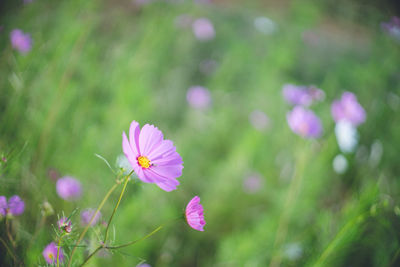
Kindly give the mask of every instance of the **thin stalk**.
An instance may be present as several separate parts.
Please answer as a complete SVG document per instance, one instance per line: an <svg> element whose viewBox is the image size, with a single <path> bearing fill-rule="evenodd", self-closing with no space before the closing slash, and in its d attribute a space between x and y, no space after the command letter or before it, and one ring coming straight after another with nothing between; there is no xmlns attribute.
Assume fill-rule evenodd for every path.
<svg viewBox="0 0 400 267"><path fill-rule="evenodd" d="M6 217L5 223L6 225L6 232L9 239L14 249L15 249L16 245L14 240L10 231L10 226L8 218Z"/></svg>
<svg viewBox="0 0 400 267"><path fill-rule="evenodd" d="M150 233L143 237L139 239L129 242L128 243L116 246L107 246L104 248L111 249L117 249L129 246L142 241L150 237L159 231L163 228L163 225L162 225L158 227Z"/></svg>
<svg viewBox="0 0 400 267"><path fill-rule="evenodd" d="M56 260L57 264L57 267L59 267L59 260L61 245L62 239L64 236L64 234L62 234L59 239L58 241L57 252L57 256Z"/></svg>
<svg viewBox="0 0 400 267"><path fill-rule="evenodd" d="M369 211L365 213L360 215L355 218L347 223L339 232L335 237L328 245L321 255L317 261L313 266L324 266L323 264L328 257L330 255L331 255L333 250L344 234L355 225L357 224L361 224L363 221L367 219L367 214L369 214Z"/></svg>
<svg viewBox="0 0 400 267"><path fill-rule="evenodd" d="M83 266L94 256L97 252L103 248L103 246L100 246L96 248L84 261L80 266L82 267Z"/></svg>
<svg viewBox="0 0 400 267"><path fill-rule="evenodd" d="M68 267L70 267L72 263L72 259L76 249L84 237L86 233L91 225L94 219L98 213L104 205L107 200L113 191L117 188L119 184L117 183L115 183L107 193L98 207L96 211L93 215L89 223L88 223L75 244L70 256L68 264Z"/></svg>
<svg viewBox="0 0 400 267"><path fill-rule="evenodd" d="M139 239L129 242L128 243L116 246L105 246L104 244L96 248L84 261L80 266L84 266L97 252L103 248L108 249L117 249L129 246L142 241L150 237L156 233L163 228L163 225L161 225L151 232L145 236Z"/></svg>
<svg viewBox="0 0 400 267"><path fill-rule="evenodd" d="M281 263L281 254L279 250L283 242L285 241L288 230L288 227L293 207L300 189L303 176L304 166L305 161L304 156L300 155L300 159L297 167L293 177L291 181L286 200L279 222L273 248L273 254L269 267L279 267Z"/></svg>
<svg viewBox="0 0 400 267"><path fill-rule="evenodd" d="M116 206L115 206L113 211L108 222L105 232L105 234L103 242L105 244L107 240L109 229L110 226L115 213L116 213L117 208L118 208L121 201L123 195L126 189L127 183L128 185L129 177L131 175L127 175L129 176L126 176L122 191L121 192L118 200Z"/></svg>
<svg viewBox="0 0 400 267"><path fill-rule="evenodd" d="M28 247L26 250L29 251L32 245L36 239L41 229L45 223L46 221L46 216L44 216L42 215L39 223L36 224L35 230L32 236L32 237L29 242Z"/></svg>
<svg viewBox="0 0 400 267"><path fill-rule="evenodd" d="M0 240L6 248L8 252L12 257L14 260L14 262L18 262L17 258L16 257L5 241L1 238L0 239Z"/></svg>

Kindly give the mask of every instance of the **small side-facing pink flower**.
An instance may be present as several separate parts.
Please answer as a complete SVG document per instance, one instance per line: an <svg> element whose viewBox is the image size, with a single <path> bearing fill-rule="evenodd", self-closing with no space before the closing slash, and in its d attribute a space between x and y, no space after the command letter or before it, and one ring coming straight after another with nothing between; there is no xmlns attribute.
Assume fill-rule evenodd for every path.
<svg viewBox="0 0 400 267"><path fill-rule="evenodd" d="M200 203L200 197L196 196L188 203L188 204L186 208L185 214L187 222L189 226L196 230L200 231L204 231L203 227L206 223L204 219L203 208L201 204Z"/></svg>
<svg viewBox="0 0 400 267"><path fill-rule="evenodd" d="M53 242L51 242L51 243L47 245L45 249L43 250L42 254L48 264L53 264L57 263L57 247L55 243ZM62 248L60 248L59 251L58 259L61 264L64 260L64 254Z"/></svg>
<svg viewBox="0 0 400 267"><path fill-rule="evenodd" d="M148 124L144 125L141 130L138 122L134 121L130 124L129 137L129 141L124 131L123 135L123 139L122 143L123 151L129 162L132 166L139 179L146 183L154 183L162 189L169 192L176 189L180 182L176 179L182 175L183 163L182 159L176 151L176 149L171 140L164 140L162 132L158 128Z"/></svg>

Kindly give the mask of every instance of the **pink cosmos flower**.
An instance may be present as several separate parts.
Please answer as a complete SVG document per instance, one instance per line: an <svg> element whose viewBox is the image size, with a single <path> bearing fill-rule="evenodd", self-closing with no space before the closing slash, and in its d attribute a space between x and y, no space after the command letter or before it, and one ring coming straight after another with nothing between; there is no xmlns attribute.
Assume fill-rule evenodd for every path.
<svg viewBox="0 0 400 267"><path fill-rule="evenodd" d="M185 213L187 222L189 226L196 230L200 231L204 231L203 227L206 223L204 219L203 211L203 207L200 203L200 198L196 195L187 205Z"/></svg>
<svg viewBox="0 0 400 267"><path fill-rule="evenodd" d="M162 132L158 128L148 124L144 125L141 130L138 122L132 121L129 132L129 142L125 132L122 134L123 140L122 145L123 151L129 162L132 166L139 179L146 183L154 183L162 189L168 192L176 189L180 182L176 179L182 175L183 163L182 159L176 151L176 149L171 140L164 140Z"/></svg>
<svg viewBox="0 0 400 267"><path fill-rule="evenodd" d="M364 122L365 122L366 116L365 110L363 108L359 103L356 96L350 92L344 92L342 95L340 100L336 100L332 103L331 110L332 116L336 123L342 120L347 121L356 127Z"/></svg>
<svg viewBox="0 0 400 267"><path fill-rule="evenodd" d="M322 133L322 125L320 119L312 111L305 108L301 106L296 106L292 111L287 114L287 120L289 125L293 132L305 138L319 138Z"/></svg>
<svg viewBox="0 0 400 267"><path fill-rule="evenodd" d="M88 225L90 222L91 218L92 218L96 211L97 210L91 209L87 209L81 212L81 224L84 226ZM94 226L95 225L100 221L101 215L100 211L99 211L94 218L90 226Z"/></svg>
<svg viewBox="0 0 400 267"><path fill-rule="evenodd" d="M195 20L192 26L193 32L196 38L201 41L208 41L214 38L215 36L215 32L214 27L210 20L206 18L200 18Z"/></svg>
<svg viewBox="0 0 400 267"><path fill-rule="evenodd" d="M4 216L8 215L12 216L16 216L20 215L24 212L25 206L24 202L19 196L15 195L9 199L8 204L5 196L0 196L0 215Z"/></svg>
<svg viewBox="0 0 400 267"><path fill-rule="evenodd" d="M204 109L208 107L211 103L211 96L209 90L201 86L193 86L188 89L187 94L187 100L190 106L196 109Z"/></svg>
<svg viewBox="0 0 400 267"><path fill-rule="evenodd" d="M59 196L65 200L70 201L79 199L81 197L82 191L81 183L76 179L72 177L69 176L65 176L57 180L56 189Z"/></svg>
<svg viewBox="0 0 400 267"><path fill-rule="evenodd" d="M18 29L14 29L10 34L10 38L12 46L12 47L20 52L25 54L29 52L31 50L32 44L32 40L29 34L25 34L22 30Z"/></svg>
<svg viewBox="0 0 400 267"><path fill-rule="evenodd" d="M58 251L56 244L53 242L51 242L51 243L47 245L45 249L43 250L42 254L48 264L56 264L57 262L57 249ZM64 254L62 248L60 248L58 254L59 252L58 259L61 264L62 263L64 259Z"/></svg>

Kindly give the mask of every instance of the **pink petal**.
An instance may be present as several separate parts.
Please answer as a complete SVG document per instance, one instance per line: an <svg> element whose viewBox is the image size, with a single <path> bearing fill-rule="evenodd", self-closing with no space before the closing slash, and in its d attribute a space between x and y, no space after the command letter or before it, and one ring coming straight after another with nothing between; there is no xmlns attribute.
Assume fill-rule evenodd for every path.
<svg viewBox="0 0 400 267"><path fill-rule="evenodd" d="M142 156L148 156L151 151L158 145L162 142L163 138L163 136L162 132L152 125L147 124L146 123L141 130L139 138L139 145L140 151Z"/></svg>
<svg viewBox="0 0 400 267"><path fill-rule="evenodd" d="M140 127L138 122L134 121L132 121L129 131L129 137L130 143L132 150L137 156L140 155L139 144Z"/></svg>
<svg viewBox="0 0 400 267"><path fill-rule="evenodd" d="M154 161L158 159L159 158L164 157L168 154L171 154L176 151L172 141L168 140L164 140L147 155L151 161Z"/></svg>
<svg viewBox="0 0 400 267"><path fill-rule="evenodd" d="M175 190L179 184L178 180L170 179L165 182L156 182L157 187L158 186L165 191L169 192Z"/></svg>
<svg viewBox="0 0 400 267"><path fill-rule="evenodd" d="M182 174L183 165L167 165L165 166L152 166L151 168L152 172L153 172L163 177L174 178L180 177Z"/></svg>
<svg viewBox="0 0 400 267"><path fill-rule="evenodd" d="M144 182L149 183L153 183L155 182L153 178L148 174L146 170L143 170L143 168L139 167L137 171L135 169L135 171L139 178L140 179Z"/></svg>
<svg viewBox="0 0 400 267"><path fill-rule="evenodd" d="M178 153L176 152L174 152L174 153L166 157L159 158L151 161L152 163L153 164L157 166L166 165L178 165L183 163L182 159Z"/></svg>

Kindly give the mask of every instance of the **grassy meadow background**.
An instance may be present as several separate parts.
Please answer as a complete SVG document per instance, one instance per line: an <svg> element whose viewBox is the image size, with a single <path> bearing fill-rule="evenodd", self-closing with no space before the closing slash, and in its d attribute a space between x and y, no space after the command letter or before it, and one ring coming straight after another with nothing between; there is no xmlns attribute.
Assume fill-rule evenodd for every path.
<svg viewBox="0 0 400 267"><path fill-rule="evenodd" d="M0 194L9 197L17 193L26 202L25 213L13 220L14 234L18 244L14 252L29 266L46 265L41 251L55 238L53 227L59 215L69 214L78 207L78 212L73 218L76 234L81 232L79 213L86 208L96 208L114 181L114 175L94 153L102 155L114 166L118 156L122 154L122 131L128 131L132 120L156 125L176 146L185 163L178 190L166 193L154 185L137 182L129 184L113 222L111 238L116 245L142 237L159 225L167 223L164 229L145 241L92 259L87 266L134 266L144 262L156 266L400 266L400 43L383 31L379 23L389 20L396 10L389 3L381 4L341 1L220 1L212 4L187 1L154 1L142 5L129 1L82 0L70 1L35 0L31 3L8 1L0 3L0 156L7 159L0 164ZM335 173L332 161L340 152L336 139L329 105L345 91L354 92L367 114L367 121L358 128L360 137L357 151L345 154L349 168L342 174ZM322 119L324 136L314 140L303 139L292 132L287 124L286 115L291 108L282 97L282 86L287 83L317 86L325 91L325 100L312 106L312 110ZM205 232L194 231L183 221L173 221L183 213L188 200L198 194L205 211ZM66 202L57 195L54 176L75 176L83 184L83 197L77 202ZM191 26L179 26L176 21L182 13L195 18L206 17L213 23L216 34L213 40L200 41L195 38ZM207 110L197 110L187 105L186 94L188 87L200 85L210 89L212 104ZM16 27L32 35L33 49L26 56L11 48L9 33ZM101 225L89 231L85 245L74 258L78 267L87 251L98 246L97 235L105 228ZM248 117L255 109L266 113L269 118L268 127L261 131L252 126ZM266 34L254 27L254 19L267 16L273 23L273 31ZM249 174L258 175L262 179L256 192L247 192L244 183ZM117 189L102 210L103 219L108 220L119 194ZM0 266L11 266L13 261L0 243ZM53 208L54 214L43 219L42 206L47 200ZM212 71L204 72L199 67L204 61L213 62ZM0 221L0 236L7 241L4 224Z"/></svg>

